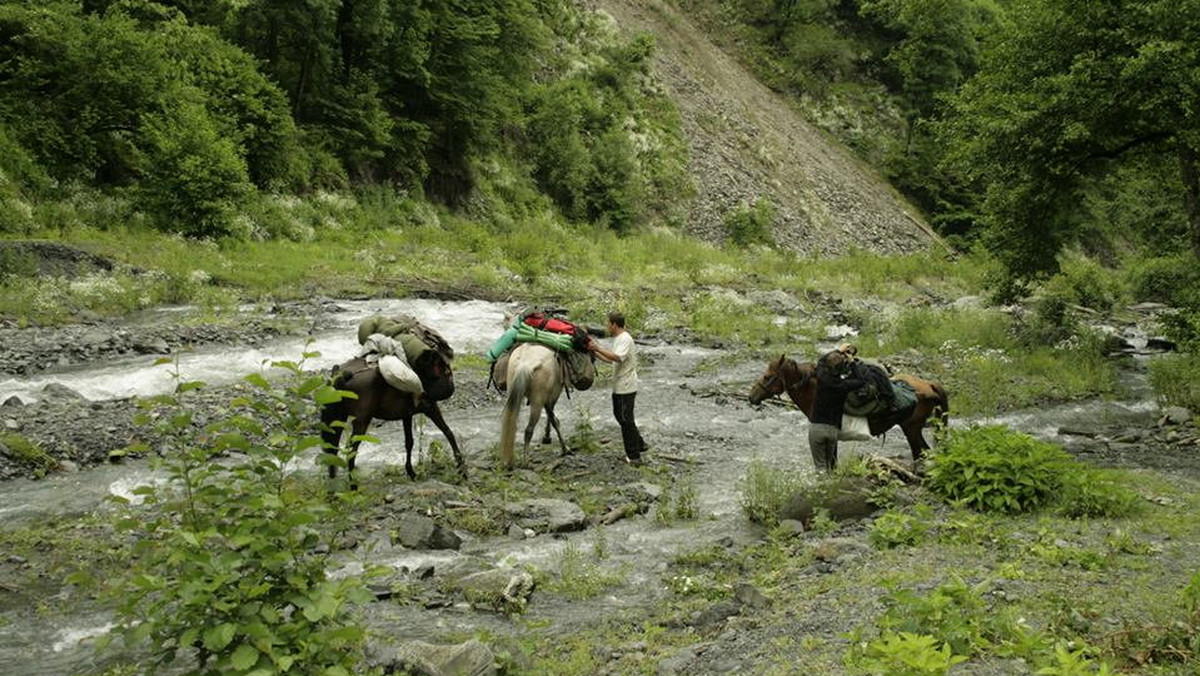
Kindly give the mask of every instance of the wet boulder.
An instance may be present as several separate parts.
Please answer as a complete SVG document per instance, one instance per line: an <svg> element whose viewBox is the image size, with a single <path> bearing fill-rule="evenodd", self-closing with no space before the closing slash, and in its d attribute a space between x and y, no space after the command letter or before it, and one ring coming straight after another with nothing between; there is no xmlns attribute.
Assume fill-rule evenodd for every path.
<svg viewBox="0 0 1200 676"><path fill-rule="evenodd" d="M829 538L816 543L813 547L813 555L816 560L823 562L842 565L867 555L872 551L870 546L861 541L850 538Z"/></svg>
<svg viewBox="0 0 1200 676"><path fill-rule="evenodd" d="M1177 425L1184 425L1192 419L1192 414L1187 408L1179 406L1170 406L1162 410L1163 419L1166 424Z"/></svg>
<svg viewBox="0 0 1200 676"><path fill-rule="evenodd" d="M523 612L535 585L532 575L522 570L497 568L468 575L460 579L453 585L474 608L504 612Z"/></svg>
<svg viewBox="0 0 1200 676"><path fill-rule="evenodd" d="M549 532L556 533L583 530L587 524L587 517L578 505L569 501L545 498L535 498L506 505L505 511L520 527L540 532Z"/></svg>
<svg viewBox="0 0 1200 676"><path fill-rule="evenodd" d="M41 394L44 399L51 400L84 400L84 397L76 391L69 387L60 383L52 382L45 385L41 390Z"/></svg>
<svg viewBox="0 0 1200 676"><path fill-rule="evenodd" d="M817 509L826 509L830 517L837 521L852 521L864 518L877 511L877 506L872 503L874 488L870 483L864 480L848 480L832 484L804 488L793 494L785 504L780 516L781 520L792 520L801 522L806 528L810 527Z"/></svg>
<svg viewBox="0 0 1200 676"><path fill-rule="evenodd" d="M426 643L421 641L410 641L394 645L370 644L367 649L367 665L379 669L385 674L412 674L416 676L490 676L498 673L495 655L489 647L474 639L458 645L442 645Z"/></svg>
<svg viewBox="0 0 1200 676"><path fill-rule="evenodd" d="M393 534L393 541L398 543L409 549L447 549L458 550L463 541L456 533L437 524L432 518L416 514L403 514L397 520Z"/></svg>

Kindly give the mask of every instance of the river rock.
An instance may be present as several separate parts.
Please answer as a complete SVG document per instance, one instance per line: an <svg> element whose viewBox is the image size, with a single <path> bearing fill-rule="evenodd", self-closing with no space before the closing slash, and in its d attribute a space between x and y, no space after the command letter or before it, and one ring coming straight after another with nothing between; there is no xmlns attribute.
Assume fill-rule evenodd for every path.
<svg viewBox="0 0 1200 676"><path fill-rule="evenodd" d="M1163 410L1164 418L1168 424L1182 425L1190 421L1192 417L1191 412L1186 408L1179 406L1170 406Z"/></svg>
<svg viewBox="0 0 1200 676"><path fill-rule="evenodd" d="M697 614L690 624L697 629L703 629L722 623L731 617L739 614L741 609L740 604L735 601L727 600L715 603Z"/></svg>
<svg viewBox="0 0 1200 676"><path fill-rule="evenodd" d="M1100 435L1098 431L1068 426L1062 426L1058 428L1058 434L1065 436L1076 436L1090 438L1094 438Z"/></svg>
<svg viewBox="0 0 1200 676"><path fill-rule="evenodd" d="M455 588L463 593L464 598L475 608L508 612L518 612L523 611L534 588L534 581L531 575L523 570L511 569L492 569L463 577L454 584Z"/></svg>
<svg viewBox="0 0 1200 676"><path fill-rule="evenodd" d="M402 514L397 520L395 531L395 540L409 549L447 549L458 550L463 540L451 530L441 527L432 518L416 514Z"/></svg>
<svg viewBox="0 0 1200 676"><path fill-rule="evenodd" d="M748 583L740 583L735 587L734 596L735 600L744 608L748 607L752 609L759 610L767 608L770 604L769 599L756 587Z"/></svg>
<svg viewBox="0 0 1200 676"><path fill-rule="evenodd" d="M1178 347L1176 343L1168 338L1156 336L1157 337L1148 337L1145 350L1149 351L1164 352L1171 352L1176 351Z"/></svg>
<svg viewBox="0 0 1200 676"><path fill-rule="evenodd" d="M587 522L586 515L578 505L569 501L545 498L536 498L513 503L505 507L506 513L513 518L518 525L539 532L569 532L585 529Z"/></svg>
<svg viewBox="0 0 1200 676"><path fill-rule="evenodd" d="M395 646L368 644L366 659L369 666L379 669L384 673L408 673L417 676L490 676L498 673L495 656L491 649L479 641L473 639L459 645L438 645L417 641L405 642Z"/></svg>
<svg viewBox="0 0 1200 676"><path fill-rule="evenodd" d="M864 481L847 481L840 485L822 490L804 489L793 494L786 503L781 513L781 520L796 520L809 527L816 510L823 508L829 512L830 517L838 521L851 521L864 518L876 511L877 507L871 503L873 490L870 484Z"/></svg>
<svg viewBox="0 0 1200 676"><path fill-rule="evenodd" d="M42 388L41 393L45 399L74 400L82 400L85 398L74 390L60 383L52 382L47 384Z"/></svg>
<svg viewBox="0 0 1200 676"><path fill-rule="evenodd" d="M12 408L25 406L27 404L17 395L12 395L6 399L0 406L6 408Z"/></svg>
<svg viewBox="0 0 1200 676"><path fill-rule="evenodd" d="M168 354L170 351L170 346L163 338L152 336L136 340L133 344L133 349L138 352L144 354Z"/></svg>
<svg viewBox="0 0 1200 676"><path fill-rule="evenodd" d="M698 653L695 646L689 646L679 650L672 656L659 661L657 668L657 676L676 676L687 673L690 666L698 657Z"/></svg>
<svg viewBox="0 0 1200 676"><path fill-rule="evenodd" d="M819 561L841 564L847 563L870 553L871 549L866 543L850 538L828 538L817 543L813 548L813 556Z"/></svg>
<svg viewBox="0 0 1200 676"><path fill-rule="evenodd" d="M629 500L643 507L647 506L660 500L663 492L663 490L661 486L647 482L634 482L623 486L619 489L619 493Z"/></svg>

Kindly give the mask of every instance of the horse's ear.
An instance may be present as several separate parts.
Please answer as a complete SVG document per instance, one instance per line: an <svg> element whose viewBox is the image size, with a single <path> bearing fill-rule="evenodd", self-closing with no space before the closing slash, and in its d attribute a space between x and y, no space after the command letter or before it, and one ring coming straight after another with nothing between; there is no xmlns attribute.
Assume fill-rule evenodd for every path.
<svg viewBox="0 0 1200 676"><path fill-rule="evenodd" d="M779 358L778 360L778 364L782 365L784 362L786 358L786 353L781 353Z"/></svg>

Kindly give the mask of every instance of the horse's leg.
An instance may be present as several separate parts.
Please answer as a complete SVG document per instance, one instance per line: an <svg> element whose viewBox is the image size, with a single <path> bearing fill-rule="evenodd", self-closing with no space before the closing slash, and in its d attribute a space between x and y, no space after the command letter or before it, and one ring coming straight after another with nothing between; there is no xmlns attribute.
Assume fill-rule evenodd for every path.
<svg viewBox="0 0 1200 676"><path fill-rule="evenodd" d="M425 411L426 416L430 419L446 438L451 447L459 470L465 480L467 477L467 470L465 462L456 440L455 436L444 419L439 407L436 402L431 402Z"/></svg>
<svg viewBox="0 0 1200 676"><path fill-rule="evenodd" d="M350 447L350 451L347 458L347 474L351 490L357 490L358 486L354 472L357 454L362 440L356 438L366 434L371 421L371 416L366 416L362 418L355 418L351 427L351 431L353 440Z"/></svg>
<svg viewBox="0 0 1200 676"><path fill-rule="evenodd" d="M412 429L412 415L407 415L402 418L405 437L405 448L406 452L405 471L410 480L415 480L416 476L412 463L412 450L414 445L414 441Z"/></svg>
<svg viewBox="0 0 1200 676"><path fill-rule="evenodd" d="M909 444L914 463L921 460L924 452L930 448L923 435L923 430L921 424L910 421L901 426L904 433Z"/></svg>
<svg viewBox="0 0 1200 676"><path fill-rule="evenodd" d="M551 427L554 419L552 409L547 408L546 411L547 415L547 419L544 431L544 435L542 441L542 445L546 445L552 443L551 432Z"/></svg>
<svg viewBox="0 0 1200 676"><path fill-rule="evenodd" d="M524 452L528 454L531 441L536 430L536 427L544 406L543 402L535 401L535 397L530 397L529 418L524 433Z"/></svg>
<svg viewBox="0 0 1200 676"><path fill-rule="evenodd" d="M549 405L545 409L548 417L547 426L552 425L560 443L562 450L562 455L569 455L569 450L562 435L559 421L554 412L553 405ZM549 442L549 429L547 429L547 442Z"/></svg>

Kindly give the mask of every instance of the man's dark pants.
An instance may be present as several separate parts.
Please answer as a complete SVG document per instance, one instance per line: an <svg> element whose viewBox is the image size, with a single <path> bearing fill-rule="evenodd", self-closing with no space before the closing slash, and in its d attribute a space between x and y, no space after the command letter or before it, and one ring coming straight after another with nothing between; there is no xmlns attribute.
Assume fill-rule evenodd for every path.
<svg viewBox="0 0 1200 676"><path fill-rule="evenodd" d="M634 407L636 392L632 393L612 395L614 416L621 429L624 447L627 458L634 460L639 460L645 446L644 441L636 425L634 414Z"/></svg>

